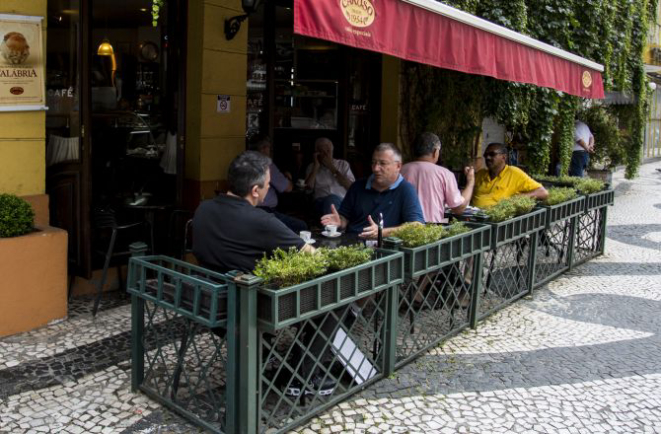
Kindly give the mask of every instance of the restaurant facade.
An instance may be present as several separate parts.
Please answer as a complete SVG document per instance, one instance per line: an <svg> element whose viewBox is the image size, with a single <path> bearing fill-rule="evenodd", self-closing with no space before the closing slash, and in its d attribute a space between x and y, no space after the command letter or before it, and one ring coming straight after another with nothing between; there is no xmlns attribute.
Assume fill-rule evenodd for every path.
<svg viewBox="0 0 661 434"><path fill-rule="evenodd" d="M66 297L69 286L74 293L93 291L100 278L103 256L94 254L108 242L97 235L98 214L111 209L150 222L152 247L167 253L182 223L171 216L179 210L190 210L225 188L227 166L253 136L264 133L274 139L274 162L294 174L311 159L315 139L328 136L335 145L335 157L347 159L357 176L368 175L371 149L381 141L402 144L399 132L400 62L413 61L458 71L548 87L587 98L603 98L602 66L431 0L278 0L259 2L248 0L163 0L3 0L0 14L41 17L45 61L41 68L45 89L45 108L0 112L0 191L26 197L36 207L38 225L59 227L67 232L66 251L55 290ZM111 274L105 286L116 286L116 274ZM50 319L62 318L61 311Z"/></svg>

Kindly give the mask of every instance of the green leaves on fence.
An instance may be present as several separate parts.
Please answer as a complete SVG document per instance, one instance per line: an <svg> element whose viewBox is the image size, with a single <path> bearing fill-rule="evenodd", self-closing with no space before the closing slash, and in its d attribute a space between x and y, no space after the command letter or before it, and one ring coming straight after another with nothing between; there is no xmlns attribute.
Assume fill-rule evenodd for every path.
<svg viewBox="0 0 661 434"><path fill-rule="evenodd" d="M536 206L536 200L533 198L525 196L515 196L502 200L495 205L489 208L484 211L489 218L490 221L495 222L501 222L530 212Z"/></svg>
<svg viewBox="0 0 661 434"><path fill-rule="evenodd" d="M543 201L543 205L548 205L550 206L559 204L573 199L577 197L578 195L575 189L570 187L553 187L548 189L548 195L547 199Z"/></svg>
<svg viewBox="0 0 661 434"><path fill-rule="evenodd" d="M432 243L448 237L464 233L470 230L462 222L456 222L447 226L435 224L429 224L423 225L416 223L407 223L392 234L403 241L404 247L416 247Z"/></svg>

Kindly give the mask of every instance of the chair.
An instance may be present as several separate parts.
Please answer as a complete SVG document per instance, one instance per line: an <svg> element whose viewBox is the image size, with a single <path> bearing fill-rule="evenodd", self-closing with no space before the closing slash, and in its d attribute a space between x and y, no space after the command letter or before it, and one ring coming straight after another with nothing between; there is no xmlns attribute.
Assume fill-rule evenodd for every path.
<svg viewBox="0 0 661 434"><path fill-rule="evenodd" d="M111 260L118 258L128 258L131 253L127 246L134 240L120 244L124 248L116 252L116 250L121 232L128 232L133 229L144 226L147 222L133 222L120 225L117 222L114 210L107 208L96 208L93 213L93 225L96 235L100 236L101 241L103 232L109 234L109 238L107 247L95 246L94 252L104 257L102 274L96 286L97 291L92 314L95 317L98 311ZM121 270L122 262L116 262L119 283L121 291L125 289L125 283L123 279Z"/></svg>

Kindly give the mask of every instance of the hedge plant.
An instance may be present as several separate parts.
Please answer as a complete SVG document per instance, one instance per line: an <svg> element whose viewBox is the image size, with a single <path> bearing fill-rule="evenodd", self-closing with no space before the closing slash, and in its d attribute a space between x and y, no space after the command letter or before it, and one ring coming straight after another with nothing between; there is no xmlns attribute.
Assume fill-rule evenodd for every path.
<svg viewBox="0 0 661 434"><path fill-rule="evenodd" d="M527 213L531 211L536 206L536 200L532 197L518 195L520 196L514 196L500 201L495 205L484 210L484 212L491 222L502 222Z"/></svg>
<svg viewBox="0 0 661 434"><path fill-rule="evenodd" d="M548 196L542 203L549 206L556 205L573 199L577 197L578 195L577 191L573 188L569 187L553 187L548 189Z"/></svg>
<svg viewBox="0 0 661 434"><path fill-rule="evenodd" d="M33 230L34 222L34 211L28 202L14 195L8 194L0 194L0 238L14 237L26 234Z"/></svg>
<svg viewBox="0 0 661 434"><path fill-rule="evenodd" d="M289 250L276 249L270 257L265 256L257 262L253 274L263 279L266 284L278 288L282 288L299 284L333 272L353 267L369 261L374 256L373 250L362 245L358 244L353 246L343 246L336 249L319 248L315 253L302 252L292 246Z"/></svg>
<svg viewBox="0 0 661 434"><path fill-rule="evenodd" d="M413 248L432 243L448 237L464 233L470 230L463 222L455 222L446 226L435 224L428 224L424 225L417 223L407 223L401 226L397 231L393 232L393 236L401 239L405 247Z"/></svg>

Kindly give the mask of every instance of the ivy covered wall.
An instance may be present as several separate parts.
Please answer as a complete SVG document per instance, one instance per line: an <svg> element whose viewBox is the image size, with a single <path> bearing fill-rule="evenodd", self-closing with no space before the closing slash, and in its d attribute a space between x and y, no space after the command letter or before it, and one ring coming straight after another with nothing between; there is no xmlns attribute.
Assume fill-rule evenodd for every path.
<svg viewBox="0 0 661 434"><path fill-rule="evenodd" d="M402 66L401 131L403 143L410 143L417 133L428 130L438 133L443 141L443 163L457 169L479 152L477 148L483 116L492 116L512 133L512 146L519 148L522 156L521 162L529 171L542 173L553 170L558 162L563 173L567 172L573 144L574 116L587 101L554 90L440 69L405 61ZM636 175L640 162L649 91L643 66L643 50L647 35L649 21L654 19L658 0L514 0L507 2L496 0L445 0L444 3L604 65L603 79L605 90L624 91L634 94L636 104L619 107L606 115L615 114L628 134L618 134L618 152L623 152L627 178Z"/></svg>

